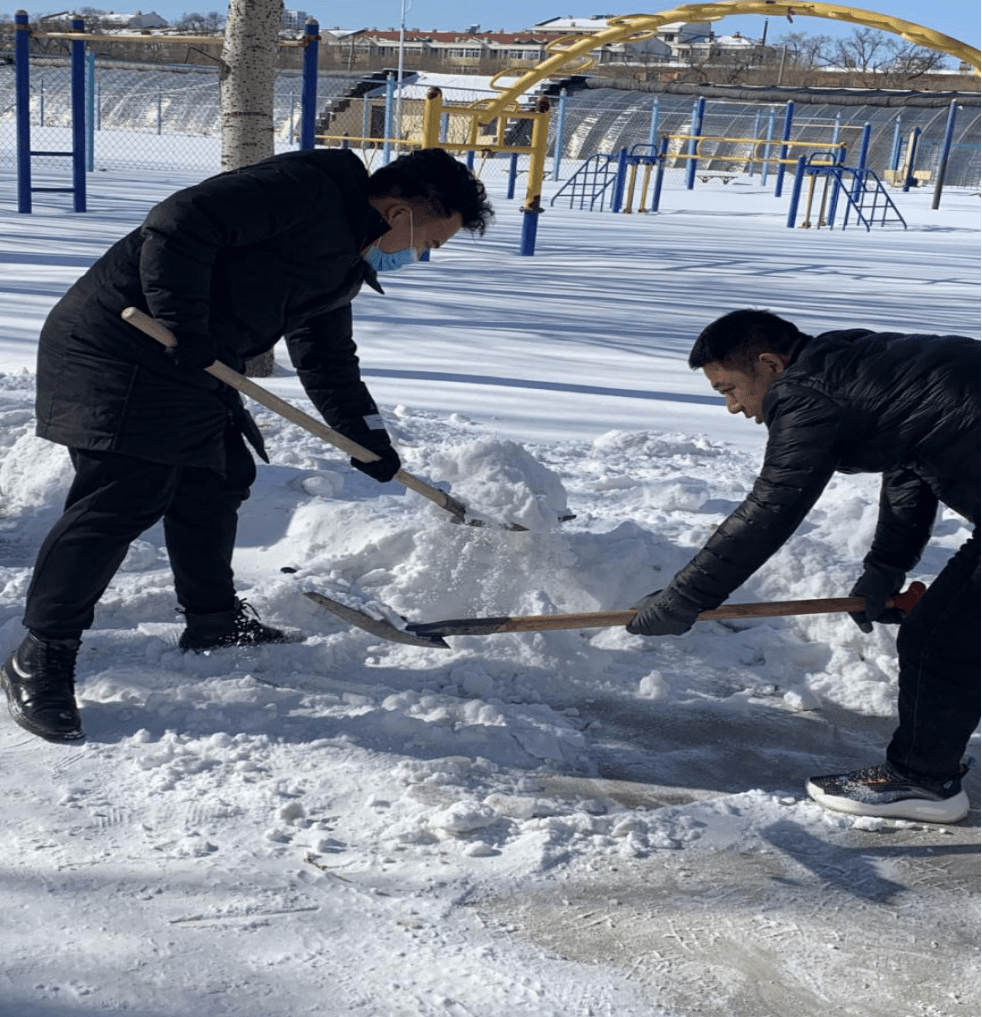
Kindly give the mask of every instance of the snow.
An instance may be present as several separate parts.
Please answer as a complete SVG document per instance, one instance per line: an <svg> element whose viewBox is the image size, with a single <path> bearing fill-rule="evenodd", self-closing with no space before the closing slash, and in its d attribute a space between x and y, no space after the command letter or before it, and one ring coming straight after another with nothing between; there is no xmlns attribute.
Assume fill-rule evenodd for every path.
<svg viewBox="0 0 982 1017"><path fill-rule="evenodd" d="M865 636L842 615L699 624L682 638L645 639L614 628L448 638L449 650L389 643L340 621L301 595L311 589L396 621L621 609L668 581L751 487L763 446L764 430L732 417L684 358L700 328L734 306L766 306L812 332L846 326L979 335L979 195L947 190L937 211L928 192L894 193L909 229L787 230L787 203L748 178L688 190L669 180L658 215L612 215L552 208L540 219L535 257L519 256L520 211L491 177L498 221L483 240L464 236L356 300L356 329L364 372L411 473L448 489L482 520L522 523L527 532L454 525L446 511L395 483L377 486L314 436L255 406L271 457L243 510L235 563L239 590L267 621L302 630L302 643L195 655L180 654L173 588L159 527L137 541L99 607L78 659L86 743L50 746L0 717L0 778L6 838L0 930L0 1015L17 1017L123 1012L144 1016L512 1017L516 1015L958 1017L978 1011L977 776L970 784L971 818L947 828L828 814L802 794L806 777L878 761L894 724L895 654L891 629ZM44 316L70 282L159 199L203 174L158 163L133 181L109 171L92 179L88 214L71 214L66 196L39 198L30 217L12 211L13 181L3 179L0 242L0 641L5 655L22 637L21 612L36 549L57 514L71 476L66 451L33 437L34 346ZM873 531L878 477L837 477L793 540L732 597L734 602L846 595ZM968 532L963 520L945 510L915 578L930 581ZM266 387L312 412L282 350Z"/></svg>

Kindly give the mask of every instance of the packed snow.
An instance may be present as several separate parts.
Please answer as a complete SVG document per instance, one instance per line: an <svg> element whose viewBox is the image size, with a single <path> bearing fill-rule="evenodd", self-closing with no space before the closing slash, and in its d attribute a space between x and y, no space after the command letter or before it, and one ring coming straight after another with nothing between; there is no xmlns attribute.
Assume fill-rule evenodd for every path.
<svg viewBox="0 0 982 1017"><path fill-rule="evenodd" d="M454 494L484 526L455 525L449 513L396 483L376 485L319 438L253 404L271 457L243 510L235 563L239 591L268 623L300 630L298 643L196 655L176 649L181 626L159 527L137 540L99 607L79 657L78 694L88 741L64 747L41 742L0 716L0 773L6 842L0 939L0 1015L13 1017L124 1012L147 1017L337 1017L824 1016L958 1017L978 1012L977 776L969 820L947 828L828 814L802 794L806 777L880 761L896 711L894 629L865 636L843 614L698 624L682 638L644 639L617 627L447 638L449 648L400 645L343 622L302 595L313 590L397 624L452 618L618 610L667 583L752 486L765 431L732 416L685 357L701 327L734 307L765 306L812 332L844 327L979 335L979 194L946 191L937 211L927 190L893 193L909 228L786 229L787 202L754 179L666 186L659 215L592 213L555 206L540 218L535 257L519 256L520 207L488 173L498 220L483 240L464 235L355 301L361 365L409 472ZM161 163L134 181L110 170L91 178L88 213L72 214L66 196L36 198L32 216L16 214L11 179L0 180L0 648L5 656L22 638L21 612L36 549L58 514L72 474L65 450L33 436L34 350L43 317L77 275L165 195L208 174ZM847 595L876 524L878 477L837 477L793 539L731 598L735 603ZM929 582L968 534L964 520L945 510L914 578ZM282 349L275 376L262 385L313 413Z"/></svg>

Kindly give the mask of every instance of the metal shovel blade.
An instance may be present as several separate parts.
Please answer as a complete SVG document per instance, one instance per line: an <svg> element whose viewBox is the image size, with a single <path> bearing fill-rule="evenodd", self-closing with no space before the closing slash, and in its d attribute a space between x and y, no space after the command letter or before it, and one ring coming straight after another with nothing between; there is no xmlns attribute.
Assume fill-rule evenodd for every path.
<svg viewBox="0 0 982 1017"><path fill-rule="evenodd" d="M338 602L320 593L312 591L305 591L304 595L313 602L325 608L349 623L388 641L429 648L440 647L450 649L449 645L439 636L421 637L399 629L386 620L375 618L363 612Z"/></svg>

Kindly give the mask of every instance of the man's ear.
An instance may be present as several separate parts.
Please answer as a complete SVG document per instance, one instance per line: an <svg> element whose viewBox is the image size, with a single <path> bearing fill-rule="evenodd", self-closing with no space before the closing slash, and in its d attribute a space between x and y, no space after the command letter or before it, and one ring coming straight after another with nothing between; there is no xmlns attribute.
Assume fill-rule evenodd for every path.
<svg viewBox="0 0 982 1017"><path fill-rule="evenodd" d="M786 366L786 359L777 354L769 352L758 354L757 361L762 373L775 376L783 372Z"/></svg>
<svg viewBox="0 0 982 1017"><path fill-rule="evenodd" d="M409 216L411 210L408 204L402 199L394 199L385 211L384 216L391 227L395 226L404 218Z"/></svg>

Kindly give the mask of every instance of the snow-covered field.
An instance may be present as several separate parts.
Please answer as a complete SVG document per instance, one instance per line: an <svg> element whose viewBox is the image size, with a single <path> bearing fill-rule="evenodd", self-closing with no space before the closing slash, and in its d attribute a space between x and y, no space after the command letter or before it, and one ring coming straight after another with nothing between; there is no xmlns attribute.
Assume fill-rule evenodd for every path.
<svg viewBox="0 0 982 1017"><path fill-rule="evenodd" d="M44 1017L121 1012L148 1017L517 1017L789 1017L964 1017L978 1013L978 775L970 782L971 817L949 829L826 814L802 795L806 776L878 761L894 724L894 631L863 636L845 615L699 625L683 638L643 639L616 628L451 638L449 651L386 643L327 614L301 595L310 589L426 622L449 617L622 609L668 580L750 488L763 446L764 430L732 416L684 360L701 327L736 306L765 306L813 332L849 326L979 335L979 195L947 191L936 212L929 192L894 193L910 229L787 230L784 199L746 179L665 189L660 215L616 215L552 209L540 218L535 257L519 257L520 211L491 183L498 221L482 241L462 235L424 264L387 278L385 298L365 290L354 308L363 369L412 474L448 485L477 515L525 523L529 533L455 526L443 510L394 484L381 487L347 467L346 457L268 411L255 408L271 455L243 512L236 563L240 591L268 622L301 628L308 638L286 646L182 656L172 582L158 529L138 541L100 606L79 658L79 693L88 740L81 746L47 745L0 716L0 776L5 834L0 921L0 1016ZM0 644L4 656L22 638L21 611L35 550L58 512L71 475L65 451L33 437L34 347L43 316L70 283L159 198L204 174L149 167L138 182L106 172L91 178L88 214L71 214L67 196L38 196L34 215L16 214L12 179L0 179ZM788 546L734 596L734 602L846 595L875 524L878 477L838 477ZM945 511L916 576L929 582L967 533L962 520ZM284 354L270 390L310 410Z"/></svg>

